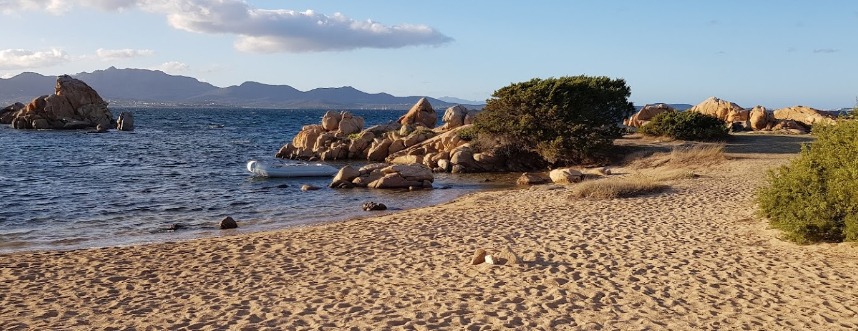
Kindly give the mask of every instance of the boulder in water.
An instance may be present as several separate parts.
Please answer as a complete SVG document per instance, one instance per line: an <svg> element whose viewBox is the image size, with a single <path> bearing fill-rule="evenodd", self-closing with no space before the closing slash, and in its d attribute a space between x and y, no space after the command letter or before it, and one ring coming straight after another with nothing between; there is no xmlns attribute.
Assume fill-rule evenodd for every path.
<svg viewBox="0 0 858 331"><path fill-rule="evenodd" d="M119 114L116 125L117 130L122 131L134 131L134 123L133 114L130 112L123 112Z"/></svg>
<svg viewBox="0 0 858 331"><path fill-rule="evenodd" d="M228 216L227 215L220 223L220 229L234 229L238 227L237 223L232 217Z"/></svg>

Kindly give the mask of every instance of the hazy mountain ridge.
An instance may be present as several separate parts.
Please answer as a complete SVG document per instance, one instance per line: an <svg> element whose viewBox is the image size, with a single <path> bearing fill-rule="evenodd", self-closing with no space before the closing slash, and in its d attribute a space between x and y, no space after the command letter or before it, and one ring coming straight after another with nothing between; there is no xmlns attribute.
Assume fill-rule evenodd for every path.
<svg viewBox="0 0 858 331"><path fill-rule="evenodd" d="M111 67L104 70L97 70L91 73L79 73L72 76L82 80L92 87L114 107L130 106L185 107L204 107L219 106L297 109L301 108L374 109L407 109L419 100L421 96L398 97L385 93L367 93L348 86L333 88L318 88L307 91L300 91L288 85L271 85L255 82L246 82L236 86L218 87L191 77L170 75L158 70L136 69L119 69ZM7 79L0 79L0 102L3 106L16 102L26 103L39 96L53 93L56 77L27 72ZM427 98L435 108L444 108L456 104L433 98Z"/></svg>

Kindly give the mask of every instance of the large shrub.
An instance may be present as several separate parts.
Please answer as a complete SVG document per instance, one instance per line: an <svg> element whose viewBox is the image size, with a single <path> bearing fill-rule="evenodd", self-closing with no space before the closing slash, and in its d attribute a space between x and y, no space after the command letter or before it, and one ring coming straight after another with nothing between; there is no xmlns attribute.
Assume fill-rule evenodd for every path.
<svg viewBox="0 0 858 331"><path fill-rule="evenodd" d="M769 219L772 227L785 231L789 239L802 243L823 241L827 242L858 241L858 121L838 121L837 125L816 125L813 132L818 138L810 145L803 146L800 155L789 164L771 171L768 178L768 185L759 191L758 200L762 214Z"/></svg>
<svg viewBox="0 0 858 331"><path fill-rule="evenodd" d="M475 127L479 133L501 138L523 150L534 150L547 161L555 164L588 161L603 155L621 133L617 125L635 109L628 99L631 90L622 79L612 79L605 77L569 76L556 78L538 79L512 84L496 91L476 120Z"/></svg>
<svg viewBox="0 0 858 331"><path fill-rule="evenodd" d="M689 111L679 112L671 111L660 113L655 116L646 124L639 128L639 132L647 135L671 137L675 139L700 141L724 139L729 136L728 129L722 121L715 117L696 112Z"/></svg>

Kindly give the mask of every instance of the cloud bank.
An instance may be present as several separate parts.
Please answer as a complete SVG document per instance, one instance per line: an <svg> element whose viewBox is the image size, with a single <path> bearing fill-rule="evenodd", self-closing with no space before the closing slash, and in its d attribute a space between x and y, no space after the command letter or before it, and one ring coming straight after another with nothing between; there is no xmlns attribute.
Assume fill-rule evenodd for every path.
<svg viewBox="0 0 858 331"><path fill-rule="evenodd" d="M167 73L174 73L188 71L191 67L187 64L182 62L174 61L170 61L151 68L156 70L160 70Z"/></svg>
<svg viewBox="0 0 858 331"><path fill-rule="evenodd" d="M96 54L99 58L107 60L114 59L122 59L138 57L150 56L156 53L152 50L144 49L139 50L135 49L106 49L100 48L96 50Z"/></svg>
<svg viewBox="0 0 858 331"><path fill-rule="evenodd" d="M0 69L22 69L43 67L47 67L70 61L68 54L64 51L59 49L52 49L44 51L36 51L20 49L6 49L0 51Z"/></svg>
<svg viewBox="0 0 858 331"><path fill-rule="evenodd" d="M76 6L95 8L108 11L135 9L165 15L170 26L177 29L196 33L236 35L235 48L241 51L263 53L288 52L294 53L330 51L344 51L365 48L397 48L421 45L439 45L452 41L451 38L428 26L420 24L385 25L371 20L355 20L338 13L327 15L308 10L303 12L278 9L258 9L241 0L105 0L0 0L0 8L7 12L38 9L60 14Z"/></svg>

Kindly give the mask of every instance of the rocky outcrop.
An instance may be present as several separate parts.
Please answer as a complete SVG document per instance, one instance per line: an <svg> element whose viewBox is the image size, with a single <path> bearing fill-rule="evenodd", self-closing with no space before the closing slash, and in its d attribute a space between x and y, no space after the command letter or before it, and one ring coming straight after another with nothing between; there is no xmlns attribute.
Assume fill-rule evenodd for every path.
<svg viewBox="0 0 858 331"><path fill-rule="evenodd" d="M399 118L398 122L402 125L407 125L422 126L428 128L434 128L437 121L437 114L426 98L421 98L416 104L412 106L406 114Z"/></svg>
<svg viewBox="0 0 858 331"><path fill-rule="evenodd" d="M8 121L17 129L74 129L93 128L100 125L104 128L112 128L114 124L113 117L108 108L107 103L100 97L96 91L83 82L67 75L58 76L55 88L55 94L37 97L22 109L16 112L14 118Z"/></svg>
<svg viewBox="0 0 858 331"><path fill-rule="evenodd" d="M714 97L710 97L699 104L691 108L689 111L697 112L715 117L734 127L737 126L744 128L750 128L749 117L749 111L734 103Z"/></svg>
<svg viewBox="0 0 858 331"><path fill-rule="evenodd" d="M134 123L133 114L130 112L123 112L119 114L116 124L116 129L120 131L134 131Z"/></svg>
<svg viewBox="0 0 858 331"><path fill-rule="evenodd" d="M826 124L833 124L837 121L832 116L824 113L819 110L813 108L802 106L795 106L793 107L789 107L776 110L773 113L773 118L779 122L790 120L797 122L809 128L815 124L821 123Z"/></svg>
<svg viewBox="0 0 858 331"><path fill-rule="evenodd" d="M361 132L364 125L364 119L345 111L338 113L329 110L322 118L321 124L304 126L295 137L278 151L276 157L283 158L309 160L340 160L352 158L363 153L369 141L373 138L371 134L363 134L359 136L360 142L357 147L350 136Z"/></svg>
<svg viewBox="0 0 858 331"><path fill-rule="evenodd" d="M399 165L392 165L384 163L377 163L367 165L357 170L350 166L344 166L335 177L330 185L333 188L341 188L364 187L380 189L407 188L431 188L434 178L431 169L421 164Z"/></svg>
<svg viewBox="0 0 858 331"><path fill-rule="evenodd" d="M649 122L652 118L661 113L666 112L672 112L677 111L672 107L663 103L659 103L655 104L647 104L639 111L626 120L624 120L624 125L635 128L639 128Z"/></svg>
<svg viewBox="0 0 858 331"><path fill-rule="evenodd" d="M0 124L11 124L13 120L18 114L18 113L27 106L19 102L17 102L4 108L0 110Z"/></svg>

